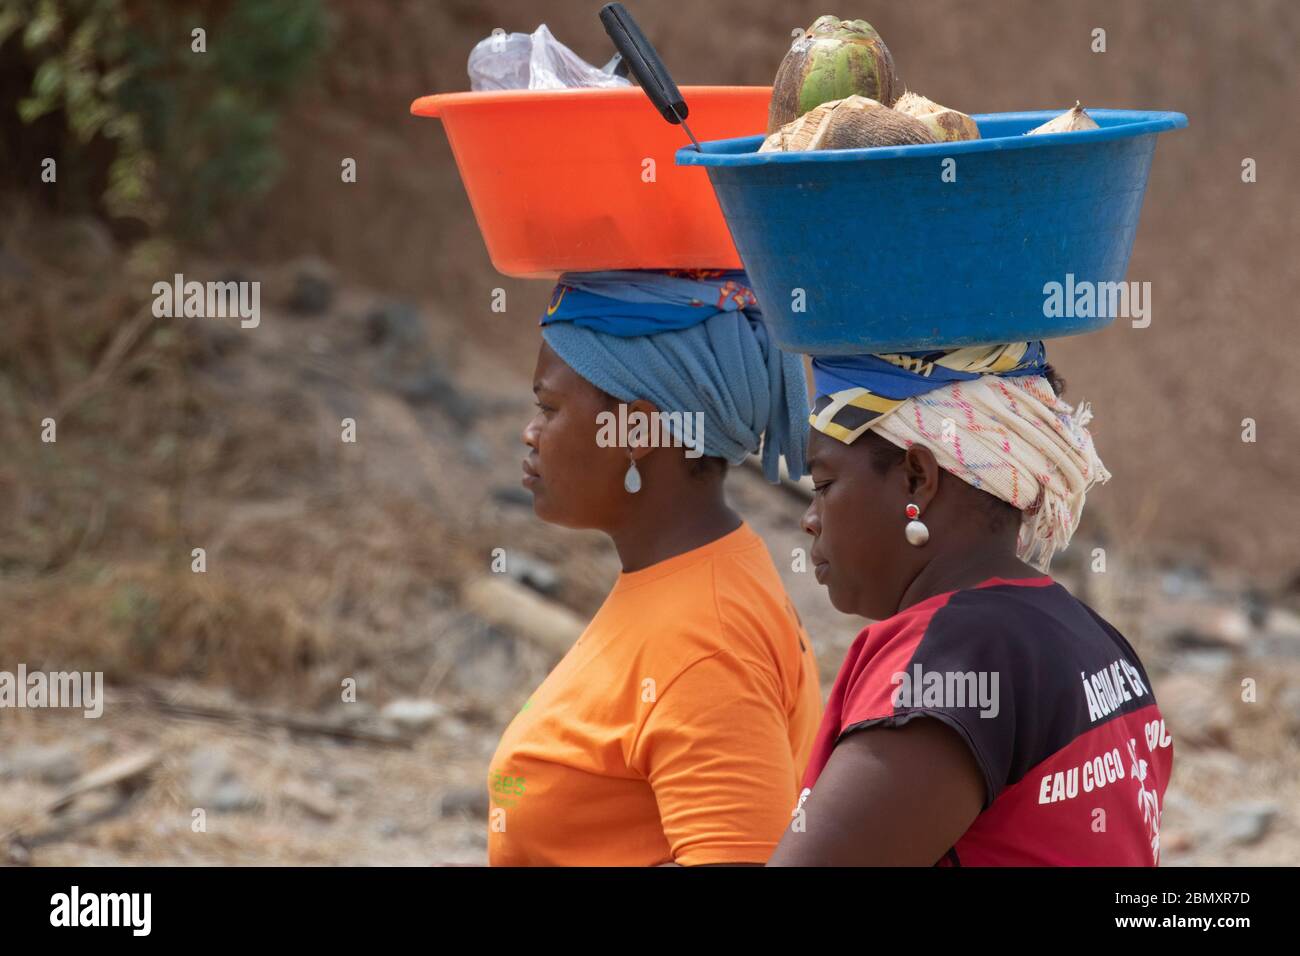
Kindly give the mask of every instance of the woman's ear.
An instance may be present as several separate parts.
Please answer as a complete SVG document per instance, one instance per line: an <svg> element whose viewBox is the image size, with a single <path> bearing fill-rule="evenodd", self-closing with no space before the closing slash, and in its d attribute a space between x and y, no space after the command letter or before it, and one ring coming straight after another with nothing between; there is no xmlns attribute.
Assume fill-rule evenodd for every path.
<svg viewBox="0 0 1300 956"><path fill-rule="evenodd" d="M938 492L941 469L931 449L915 443L906 452L902 463L910 502L917 504L923 513Z"/></svg>
<svg viewBox="0 0 1300 956"><path fill-rule="evenodd" d="M629 441L627 450L630 460L639 461L659 446L660 426L657 406L645 399L636 399L626 405ZM636 435L636 425L642 422L644 426L640 433L640 441L634 443L633 439Z"/></svg>

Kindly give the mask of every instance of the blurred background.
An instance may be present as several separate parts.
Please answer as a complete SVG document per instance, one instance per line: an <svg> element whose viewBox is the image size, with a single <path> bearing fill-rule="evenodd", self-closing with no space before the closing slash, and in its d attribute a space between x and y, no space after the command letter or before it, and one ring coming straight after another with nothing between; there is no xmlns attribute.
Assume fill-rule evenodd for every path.
<svg viewBox="0 0 1300 956"><path fill-rule="evenodd" d="M0 862L15 864L139 863L484 864L487 764L500 732L599 605L619 567L605 538L541 525L518 481L537 332L551 283L508 279L492 270L439 122L408 115L415 96L468 89L468 51L495 28L531 33L540 23L598 67L613 54L592 0L388 2L0 0L0 669L104 671L107 703L99 720L57 710L0 710ZM1049 343L1069 400L1095 403L1094 437L1114 480L1091 494L1082 528L1052 572L1128 636L1148 667L1178 751L1161 827L1164 864L1293 864L1300 856L1300 513L1294 469L1300 463L1295 164L1300 132L1290 120L1300 56L1300 7L1278 0L822 2L713 0L671 3L627 3L680 84L769 84L796 28L825 13L869 20L885 38L908 86L966 113L1087 106L1182 111L1190 127L1160 138L1128 278L1151 283L1152 322ZM818 651L825 693L862 622L834 613L810 574L792 570L803 495L738 468L728 483L735 505L767 540ZM190 279L261 281L261 321L154 318L151 285L178 272ZM494 548L506 549L509 574L490 573ZM206 29L207 54L191 53L193 28ZM357 442L340 442L342 418L357 421ZM342 159L356 159L356 182L341 182ZM57 182L41 181L44 159L56 160ZM1092 53L1094 28L1106 30L1106 52ZM45 418L56 420L57 442L41 441ZM1256 161L1257 182L1242 182L1244 159ZM492 311L494 289L505 289L507 312ZM1105 548L1106 571L1091 570L1096 547Z"/></svg>

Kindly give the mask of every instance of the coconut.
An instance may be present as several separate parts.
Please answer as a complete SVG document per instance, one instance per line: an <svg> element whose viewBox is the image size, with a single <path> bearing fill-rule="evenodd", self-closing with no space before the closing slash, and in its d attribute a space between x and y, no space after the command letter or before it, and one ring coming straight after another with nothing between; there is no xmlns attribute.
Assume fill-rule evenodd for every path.
<svg viewBox="0 0 1300 956"><path fill-rule="evenodd" d="M906 90L893 105L893 109L901 113L914 117L929 128L937 142L949 142L980 139L979 127L969 115L940 105L916 93Z"/></svg>
<svg viewBox="0 0 1300 956"><path fill-rule="evenodd" d="M1024 135L1030 135L1096 129L1100 126L1091 118L1081 106L1078 100L1072 109L1029 131Z"/></svg>
<svg viewBox="0 0 1300 956"><path fill-rule="evenodd" d="M771 133L823 103L856 94L873 99L887 106L891 105L902 87L896 75L892 56L879 34L864 20L843 21L826 14L818 18L807 31L796 38L781 64L774 80L769 112L768 132Z"/></svg>
<svg viewBox="0 0 1300 956"><path fill-rule="evenodd" d="M844 149L933 143L937 140L927 127L916 119L895 111L872 99L856 95L822 104L768 136L758 152Z"/></svg>

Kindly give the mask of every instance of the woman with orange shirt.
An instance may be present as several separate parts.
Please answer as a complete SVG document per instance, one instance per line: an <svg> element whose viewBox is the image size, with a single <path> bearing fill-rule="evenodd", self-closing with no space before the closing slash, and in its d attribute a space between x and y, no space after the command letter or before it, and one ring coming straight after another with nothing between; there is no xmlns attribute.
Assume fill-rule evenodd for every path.
<svg viewBox="0 0 1300 956"><path fill-rule="evenodd" d="M490 766L489 857L492 865L594 865L609 866L763 864L774 849L790 817L820 717L821 700L813 651L763 542L726 503L723 486L727 467L762 449L765 473L775 481L781 454L793 476L802 475L808 401L802 363L769 343L744 273L639 271L562 276L547 312L534 382L538 411L522 434L529 451L523 466L537 516L551 523L606 532L618 551L623 571L590 625L507 727Z"/></svg>

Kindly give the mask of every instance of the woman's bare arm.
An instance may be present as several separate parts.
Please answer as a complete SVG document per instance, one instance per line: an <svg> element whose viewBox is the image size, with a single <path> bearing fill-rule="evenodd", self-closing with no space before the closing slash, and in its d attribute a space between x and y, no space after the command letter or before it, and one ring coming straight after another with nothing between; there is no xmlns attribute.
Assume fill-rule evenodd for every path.
<svg viewBox="0 0 1300 956"><path fill-rule="evenodd" d="M898 728L871 728L851 733L836 746L803 807L804 832L789 828L767 865L804 866L930 866L937 862L962 835L982 809L985 795L984 779L969 748L953 728L934 718L919 717Z"/></svg>

